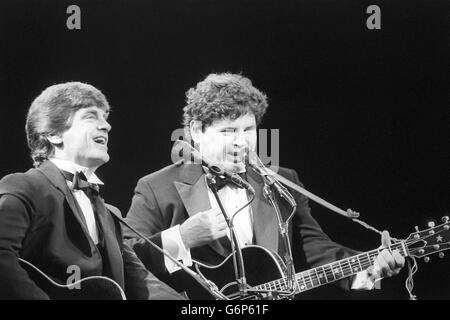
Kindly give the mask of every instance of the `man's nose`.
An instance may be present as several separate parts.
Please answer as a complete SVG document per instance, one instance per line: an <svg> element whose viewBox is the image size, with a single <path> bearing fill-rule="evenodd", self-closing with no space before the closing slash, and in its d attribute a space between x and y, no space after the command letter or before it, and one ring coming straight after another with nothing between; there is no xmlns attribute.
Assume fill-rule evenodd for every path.
<svg viewBox="0 0 450 320"><path fill-rule="evenodd" d="M247 142L246 137L244 131L240 131L242 132L235 132L234 139L233 143L234 143L235 146L241 146L239 147L246 146L247 144Z"/></svg>
<svg viewBox="0 0 450 320"><path fill-rule="evenodd" d="M105 130L106 132L110 132L112 128L111 126L106 119L101 119L98 128L100 130Z"/></svg>

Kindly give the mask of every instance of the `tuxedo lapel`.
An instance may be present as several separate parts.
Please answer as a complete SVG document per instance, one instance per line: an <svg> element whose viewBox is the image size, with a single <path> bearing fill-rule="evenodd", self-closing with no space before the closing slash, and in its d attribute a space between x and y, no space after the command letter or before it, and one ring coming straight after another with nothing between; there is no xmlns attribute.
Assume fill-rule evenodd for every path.
<svg viewBox="0 0 450 320"><path fill-rule="evenodd" d="M265 198L263 194L263 186L264 186L262 178L251 169L247 167L247 177L248 181L255 191L255 198L251 205L253 216L253 224L255 243L256 244L275 251L278 252L278 224L275 212L272 206Z"/></svg>
<svg viewBox="0 0 450 320"><path fill-rule="evenodd" d="M180 197L187 212L190 217L200 212L211 209L211 205L208 194L208 187L203 175L204 173L201 165L191 164L184 164L181 169L183 173L180 181L174 181L174 185ZM225 257L229 254L229 250L227 249L229 241L227 237L224 237L220 239L212 242L207 245L219 254Z"/></svg>
<svg viewBox="0 0 450 320"><path fill-rule="evenodd" d="M110 277L120 284L124 289L124 284L123 269L124 271L123 263L121 255L121 251L116 237L111 228L112 226L108 221L108 213L103 199L99 196L95 199L96 212L98 221L98 226L99 230L102 235L104 255L103 259L105 275Z"/></svg>
<svg viewBox="0 0 450 320"><path fill-rule="evenodd" d="M208 188L205 180L201 176L194 185L184 182L174 181L175 188L176 188L179 195L180 196L188 214L190 217L202 211L205 211L211 209L210 201L208 195Z"/></svg>
<svg viewBox="0 0 450 320"><path fill-rule="evenodd" d="M63 194L70 210L65 209L63 214L65 214L68 221L72 220L76 223L69 223L70 227L67 231L73 240L76 241L80 248L86 255L91 256L92 252L89 233L87 229L85 220L80 208L68 186L64 177L58 168L50 161L46 161L37 169L44 174L53 186Z"/></svg>

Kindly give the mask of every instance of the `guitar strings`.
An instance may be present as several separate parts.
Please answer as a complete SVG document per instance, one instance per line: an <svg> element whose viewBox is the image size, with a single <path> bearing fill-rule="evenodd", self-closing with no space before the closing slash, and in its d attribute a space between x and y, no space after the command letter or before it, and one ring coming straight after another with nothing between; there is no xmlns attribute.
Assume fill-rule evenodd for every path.
<svg viewBox="0 0 450 320"><path fill-rule="evenodd" d="M296 281L302 291L313 288L335 281L342 279L350 275L345 275L350 273L351 274L362 271L371 266L373 260L380 251L385 248L379 248L374 250L341 260L343 261L334 262L306 271L296 274ZM278 279L256 287L254 288L266 287L278 289L283 289L283 287L287 285L288 278L285 277ZM359 266L356 271L352 267L351 260L357 261ZM325 280L325 282L321 282L319 274L317 272L318 268L323 270L320 273ZM397 246L401 248L401 243L390 246L392 247ZM313 270L315 274L310 274ZM339 272L335 270L341 270Z"/></svg>
<svg viewBox="0 0 450 320"><path fill-rule="evenodd" d="M303 283L303 288L315 287L329 282L341 279L337 273L333 271L332 265L339 267L343 276L351 270L351 265L350 260L358 258L358 263L362 270L369 267L372 263L372 259L369 259L385 248L379 248L353 257L342 260L342 262L334 262L314 269L316 275L311 275L311 271L305 271L295 275L298 277L296 281L299 285ZM264 288L268 287L271 289L282 289L287 283L287 278L284 277L277 280L269 282L263 285L257 286L254 288ZM410 239L404 241L408 246L423 241L444 231L442 228L433 234L429 234L419 239ZM415 264L408 278L407 286L409 294L412 296L411 292L412 288L412 276L417 269L417 265ZM390 250L403 249L401 240L400 242L394 244L389 247ZM316 270L321 268L322 270L321 274L326 278L326 282L322 284ZM410 251L406 249L408 252L403 252L404 256L408 256ZM424 246L420 248L426 248L431 246ZM347 264L342 265L345 261ZM314 281L312 277L316 278Z"/></svg>
<svg viewBox="0 0 450 320"><path fill-rule="evenodd" d="M344 278L344 276L340 277L335 276L339 274L333 271L332 265L337 265L341 271L342 275L344 275L348 272L352 273L350 260L358 258L358 263L362 270L371 266L372 263L370 257L373 256L385 248L379 248L359 255L355 257L350 257L339 262L335 262L312 269L316 274L311 275L312 270L300 272L301 273L296 274L296 280L299 285L303 282L303 286L301 288L309 289L334 281ZM412 277L418 269L417 264L415 259L411 257L414 263L413 267L409 267L409 275L407 279L406 287L411 298L412 299L416 297L412 294L413 283L413 279ZM283 278L255 287L266 287L278 289L282 289L287 283L287 278L283 277ZM421 242L446 230L444 228L432 234L426 235L419 239L412 239L403 241L408 245L410 245ZM325 278L325 283L321 282L316 271L321 268L322 270L321 275ZM402 243L400 242L390 246L389 249L395 249L399 248L402 249ZM408 248L407 252L403 252L404 256L410 256ZM432 245L427 245L419 248L425 248L432 247ZM341 264L347 262L345 266ZM314 281L312 277L316 278ZM362 259L366 256L366 259Z"/></svg>

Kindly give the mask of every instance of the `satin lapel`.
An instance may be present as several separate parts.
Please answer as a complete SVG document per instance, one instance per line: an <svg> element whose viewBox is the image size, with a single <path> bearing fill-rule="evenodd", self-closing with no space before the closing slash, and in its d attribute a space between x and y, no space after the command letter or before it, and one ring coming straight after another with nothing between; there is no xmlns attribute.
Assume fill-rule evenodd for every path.
<svg viewBox="0 0 450 320"><path fill-rule="evenodd" d="M58 190L64 194L66 202L68 203L70 210L64 210L67 220L75 220L76 223L69 225L78 230L67 229L67 231L71 238L75 239L79 242L80 248L86 255L91 256L92 254L89 232L86 227L86 223L80 208L76 202L74 197L67 184L65 179L58 168L50 161L46 161L38 168Z"/></svg>
<svg viewBox="0 0 450 320"><path fill-rule="evenodd" d="M208 194L208 187L204 178L202 168L200 165L188 164L184 164L181 170L185 170L181 181L174 181L174 185L180 197L187 212L190 217L200 212L211 209L211 206ZM224 257L228 255L229 251L226 249L227 245L220 243L222 242L217 240L207 244L216 252ZM220 240L229 242L229 240L221 238Z"/></svg>
<svg viewBox="0 0 450 320"><path fill-rule="evenodd" d="M255 173L251 168L247 168L247 178L249 183L251 184L255 191L255 198L251 205L253 217L253 227L255 242L256 244L275 251L278 252L278 224L275 212L271 205L264 197L262 192L264 184L261 177Z"/></svg>
<svg viewBox="0 0 450 320"><path fill-rule="evenodd" d="M96 206L97 214L100 224L101 231L103 236L104 244L105 259L104 263L107 263L111 274L110 276L124 288L124 272L123 261L121 255L121 251L117 239L115 235L112 231L113 226L109 223L107 218L108 214L104 201L101 197L96 197Z"/></svg>
<svg viewBox="0 0 450 320"><path fill-rule="evenodd" d="M190 217L202 211L211 209L211 205L209 200L207 187L206 182L202 177L193 185L186 184L181 182L175 181L174 182L175 187L185 207L187 212Z"/></svg>

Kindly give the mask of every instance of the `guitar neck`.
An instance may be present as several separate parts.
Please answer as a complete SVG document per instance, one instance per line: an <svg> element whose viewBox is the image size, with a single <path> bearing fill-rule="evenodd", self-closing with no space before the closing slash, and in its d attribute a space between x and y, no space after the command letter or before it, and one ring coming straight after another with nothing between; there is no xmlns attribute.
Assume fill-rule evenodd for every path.
<svg viewBox="0 0 450 320"><path fill-rule="evenodd" d="M373 261L384 248L380 248L337 261L318 267L297 273L295 279L297 283L298 293L299 293L313 289L317 287L349 277L367 269L373 265ZM255 287L252 289L268 291L288 291L288 279L284 277ZM390 251L397 249L401 255L405 257L409 255L404 241L401 241L389 247Z"/></svg>

